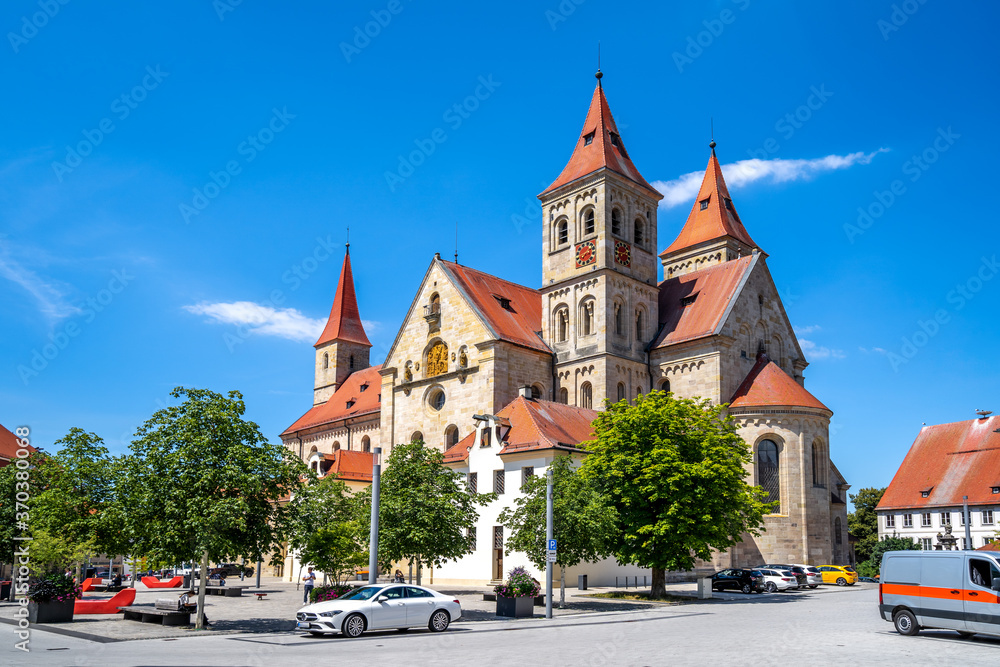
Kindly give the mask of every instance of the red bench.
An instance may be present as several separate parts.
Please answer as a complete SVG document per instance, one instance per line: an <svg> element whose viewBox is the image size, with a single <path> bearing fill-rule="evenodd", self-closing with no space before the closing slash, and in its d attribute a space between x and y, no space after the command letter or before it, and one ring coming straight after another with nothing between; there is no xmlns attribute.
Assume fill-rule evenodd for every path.
<svg viewBox="0 0 1000 667"><path fill-rule="evenodd" d="M103 584L102 579L96 578L85 578L81 584L81 591L86 592L90 590L95 585Z"/></svg>
<svg viewBox="0 0 1000 667"><path fill-rule="evenodd" d="M183 576L176 576L165 582L153 577L143 576L140 582L149 588L177 588L181 586L183 582Z"/></svg>
<svg viewBox="0 0 1000 667"><path fill-rule="evenodd" d="M93 600L83 599L77 600L74 605L74 615L99 614L111 614L118 613L118 606L130 606L135 601L136 591L134 588L125 588L109 599L97 599Z"/></svg>

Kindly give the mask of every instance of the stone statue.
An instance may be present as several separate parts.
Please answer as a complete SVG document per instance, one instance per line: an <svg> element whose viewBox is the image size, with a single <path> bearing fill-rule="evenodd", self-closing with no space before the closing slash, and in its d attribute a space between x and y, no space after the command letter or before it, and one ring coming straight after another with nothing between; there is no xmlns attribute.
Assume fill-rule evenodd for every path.
<svg viewBox="0 0 1000 667"><path fill-rule="evenodd" d="M448 369L448 348L446 344L442 342L437 342L428 353L426 367L426 374L428 378L447 373Z"/></svg>
<svg viewBox="0 0 1000 667"><path fill-rule="evenodd" d="M938 544L934 546L936 550L957 550L957 546L958 538L952 534L952 527L950 522L944 525L944 533L937 533L937 538Z"/></svg>

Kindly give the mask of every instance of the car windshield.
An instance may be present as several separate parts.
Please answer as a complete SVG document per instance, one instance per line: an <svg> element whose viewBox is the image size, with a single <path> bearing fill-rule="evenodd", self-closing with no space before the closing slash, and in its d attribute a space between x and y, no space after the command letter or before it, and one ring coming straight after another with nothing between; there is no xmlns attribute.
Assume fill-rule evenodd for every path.
<svg viewBox="0 0 1000 667"><path fill-rule="evenodd" d="M371 599L380 591L385 587L383 586L365 586L339 598L338 600L360 600L362 601Z"/></svg>

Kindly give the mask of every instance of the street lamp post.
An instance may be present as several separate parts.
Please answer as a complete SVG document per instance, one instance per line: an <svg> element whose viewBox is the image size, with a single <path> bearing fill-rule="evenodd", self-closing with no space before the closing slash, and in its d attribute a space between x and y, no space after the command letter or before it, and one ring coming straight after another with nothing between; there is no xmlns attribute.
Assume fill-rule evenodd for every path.
<svg viewBox="0 0 1000 667"><path fill-rule="evenodd" d="M380 488L380 462L381 448L376 446L373 450L374 458L372 474L372 495L370 541L369 570L369 584L375 584L377 579L378 545Z"/></svg>
<svg viewBox="0 0 1000 667"><path fill-rule="evenodd" d="M546 474L547 479L546 496L546 540L547 550L553 538L553 473L550 466ZM553 562L547 556L546 561L546 618L551 619L552 615Z"/></svg>

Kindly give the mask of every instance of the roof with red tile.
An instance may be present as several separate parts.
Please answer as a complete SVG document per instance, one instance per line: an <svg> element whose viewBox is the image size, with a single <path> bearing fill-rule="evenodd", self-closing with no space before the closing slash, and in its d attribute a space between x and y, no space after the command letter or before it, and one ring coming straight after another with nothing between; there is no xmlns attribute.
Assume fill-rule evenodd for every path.
<svg viewBox="0 0 1000 667"><path fill-rule="evenodd" d="M660 254L660 257L706 242L728 236L736 239L754 248L758 247L746 231L733 204L718 161L713 148L700 190L685 224L678 236L670 246ZM707 208L701 209L701 202L707 200Z"/></svg>
<svg viewBox="0 0 1000 667"><path fill-rule="evenodd" d="M550 349L541 338L542 297L538 290L516 284L456 263L440 260L442 265L460 290L466 294L471 305L481 316L496 338L529 348L549 353ZM507 299L507 309L501 303L501 299Z"/></svg>
<svg viewBox="0 0 1000 667"><path fill-rule="evenodd" d="M500 451L500 455L524 452L555 449L580 450L580 444L593 438L592 423L598 413L592 410L549 401L519 397L499 411L496 416L510 420L510 428L504 441L504 446ZM474 431L445 452L445 462L454 463L466 460L475 438Z"/></svg>
<svg viewBox="0 0 1000 667"><path fill-rule="evenodd" d="M1000 496L992 493L992 487L1000 487L1000 432L1000 415L985 419L978 419L923 427L878 505L878 509L913 508L962 505L964 495L968 496L970 505L998 504ZM927 498L922 497L923 491L930 491Z"/></svg>
<svg viewBox="0 0 1000 667"><path fill-rule="evenodd" d="M1000 542L992 542L976 549L979 551L983 551L1000 552Z"/></svg>
<svg viewBox="0 0 1000 667"><path fill-rule="evenodd" d="M657 348L716 334L724 322L724 317L737 296L741 285L752 270L754 259L760 255L743 257L660 282L658 307L661 330L651 348ZM693 297L693 302L683 305Z"/></svg>
<svg viewBox="0 0 1000 667"><path fill-rule="evenodd" d="M280 435L289 435L299 431L349 418L380 411L381 376L379 372L381 364L352 373L326 402L313 407ZM354 401L353 405L347 406L349 401Z"/></svg>
<svg viewBox="0 0 1000 667"><path fill-rule="evenodd" d="M340 449L330 454L325 454L324 459L331 463L326 471L325 476L334 476L345 481L351 481L372 482L372 472L374 461L374 454L368 452Z"/></svg>
<svg viewBox="0 0 1000 667"><path fill-rule="evenodd" d="M349 252L349 248L345 256L335 297L327 324L314 347L336 340L346 341L371 346L362 324L356 297Z"/></svg>
<svg viewBox="0 0 1000 667"><path fill-rule="evenodd" d="M641 175L629 157L614 121L601 85L597 83L582 131L570 160L559 176L542 194L543 195L575 180L604 168L609 169L629 179L654 194L658 200L663 197Z"/></svg>
<svg viewBox="0 0 1000 667"><path fill-rule="evenodd" d="M813 408L833 412L784 371L765 354L761 353L753 367L730 401L730 408L747 407L782 406Z"/></svg>
<svg viewBox="0 0 1000 667"><path fill-rule="evenodd" d="M19 443L19 438L12 432L0 424L0 460L14 460L17 456L17 450L23 448ZM36 452L35 448L29 445L27 448L29 452Z"/></svg>

